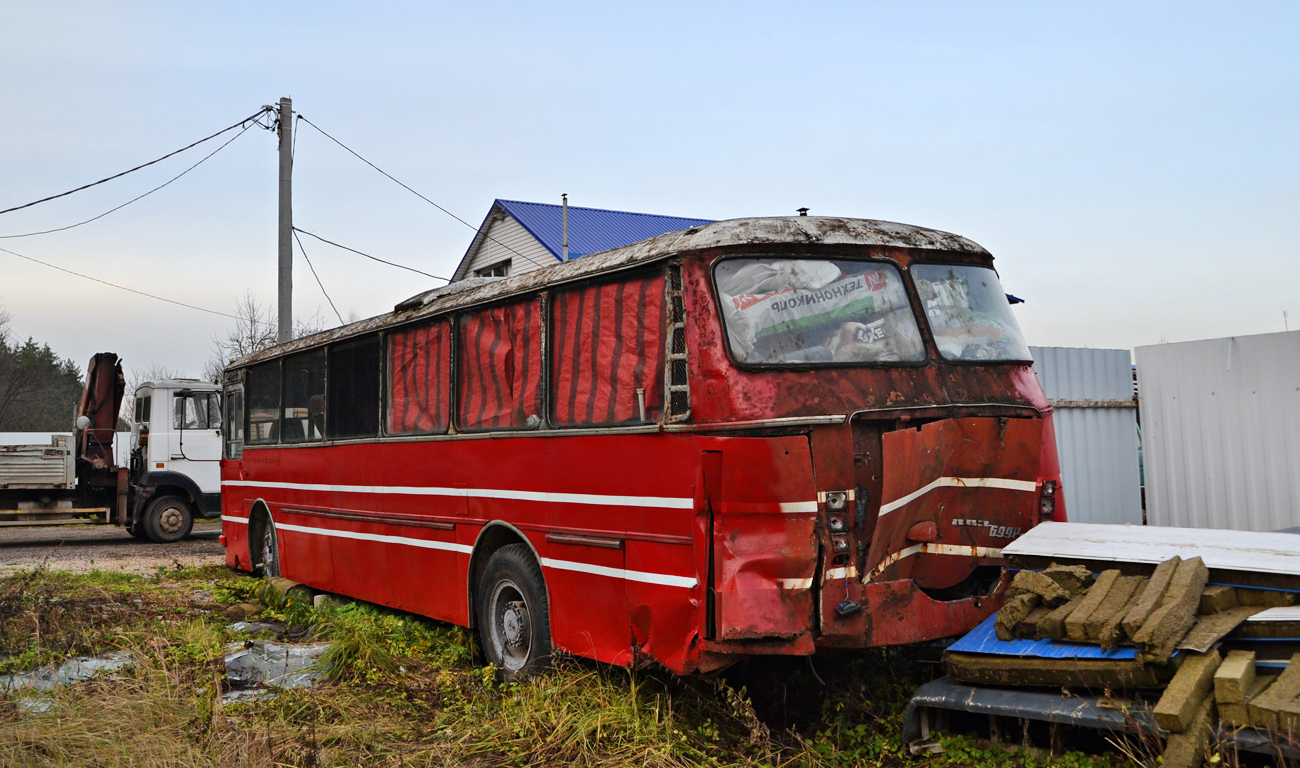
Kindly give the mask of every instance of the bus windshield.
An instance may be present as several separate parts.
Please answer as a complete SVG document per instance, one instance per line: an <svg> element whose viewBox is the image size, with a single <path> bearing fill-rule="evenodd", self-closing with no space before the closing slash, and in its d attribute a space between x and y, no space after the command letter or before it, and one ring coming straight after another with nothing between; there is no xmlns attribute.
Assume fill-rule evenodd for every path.
<svg viewBox="0 0 1300 768"><path fill-rule="evenodd" d="M740 258L721 261L714 271L733 356L741 364L800 364L914 362L925 360L924 345L899 272L891 265L878 262L771 258Z"/></svg>
<svg viewBox="0 0 1300 768"><path fill-rule="evenodd" d="M925 264L913 264L911 271L940 353L946 360L1032 361L1032 356L994 270L986 267Z"/></svg>

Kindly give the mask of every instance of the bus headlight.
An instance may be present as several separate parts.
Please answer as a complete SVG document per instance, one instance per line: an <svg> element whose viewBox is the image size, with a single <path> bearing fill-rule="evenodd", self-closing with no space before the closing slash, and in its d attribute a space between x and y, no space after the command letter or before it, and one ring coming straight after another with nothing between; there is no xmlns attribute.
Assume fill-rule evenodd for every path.
<svg viewBox="0 0 1300 768"><path fill-rule="evenodd" d="M846 519L841 515L831 515L829 518L829 527L832 532L841 533L846 531Z"/></svg>
<svg viewBox="0 0 1300 768"><path fill-rule="evenodd" d="M830 492L826 494L826 506L829 511L841 511L846 508L848 499L848 493L844 491L838 491L834 492Z"/></svg>
<svg viewBox="0 0 1300 768"><path fill-rule="evenodd" d="M833 552L838 553L847 553L850 548L848 536L844 534L832 535L832 544Z"/></svg>

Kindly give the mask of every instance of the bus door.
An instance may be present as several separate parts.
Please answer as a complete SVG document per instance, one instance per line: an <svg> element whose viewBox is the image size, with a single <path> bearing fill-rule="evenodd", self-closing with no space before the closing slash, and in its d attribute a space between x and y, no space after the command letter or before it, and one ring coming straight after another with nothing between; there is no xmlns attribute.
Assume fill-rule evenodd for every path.
<svg viewBox="0 0 1300 768"><path fill-rule="evenodd" d="M706 513L711 517L711 556L712 638L719 640L751 640L790 641L811 636L818 551L815 528L818 510L809 443L805 435L776 438L721 438L715 442L723 448L721 455L705 452Z"/></svg>

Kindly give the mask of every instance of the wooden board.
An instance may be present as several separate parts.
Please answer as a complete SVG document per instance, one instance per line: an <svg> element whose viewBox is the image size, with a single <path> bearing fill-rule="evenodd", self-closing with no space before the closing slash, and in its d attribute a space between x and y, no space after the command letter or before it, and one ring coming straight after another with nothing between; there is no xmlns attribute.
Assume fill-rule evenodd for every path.
<svg viewBox="0 0 1300 768"><path fill-rule="evenodd" d="M1225 581L1234 574L1241 575L1233 582L1249 586L1263 585L1300 590L1300 535L1226 530L1047 522L1032 528L1002 550L1010 565L1041 566L1048 562L1127 563L1149 568L1176 555L1186 559L1200 556L1212 573L1212 582Z"/></svg>

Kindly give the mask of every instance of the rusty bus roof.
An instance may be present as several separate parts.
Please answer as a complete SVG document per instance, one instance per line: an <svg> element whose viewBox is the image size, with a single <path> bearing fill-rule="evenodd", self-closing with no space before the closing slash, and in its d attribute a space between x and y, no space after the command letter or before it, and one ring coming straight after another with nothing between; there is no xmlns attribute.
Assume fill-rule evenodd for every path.
<svg viewBox="0 0 1300 768"><path fill-rule="evenodd" d="M228 368L242 367L290 353L322 346L334 341L446 313L469 306L534 292L538 289L670 258L691 251L747 245L846 245L883 246L989 255L983 247L961 235L899 223L875 220L813 216L790 216L723 220L665 234L625 246L588 255L514 277L465 279L419 294L396 305L394 311L264 349L233 362Z"/></svg>

